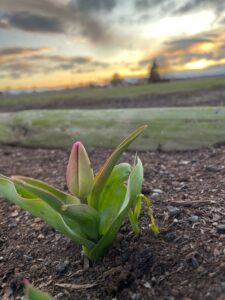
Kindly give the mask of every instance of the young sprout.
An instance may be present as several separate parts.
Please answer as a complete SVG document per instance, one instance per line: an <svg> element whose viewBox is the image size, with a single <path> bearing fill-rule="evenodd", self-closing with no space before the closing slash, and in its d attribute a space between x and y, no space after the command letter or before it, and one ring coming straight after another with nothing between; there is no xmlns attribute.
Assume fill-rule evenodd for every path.
<svg viewBox="0 0 225 300"><path fill-rule="evenodd" d="M135 139L145 130L146 126L142 126L136 130L120 143L105 163L100 169L95 177L92 170L89 158L85 149L81 142L78 142L73 145L68 164L66 175L67 185L71 194L65 193L41 181L27 177L19 176L14 176L10 178L0 175L0 195L24 209L28 211L33 215L42 219L69 238L82 245L85 253L90 259L96 259L103 255L113 241L125 218L129 217L134 232L138 235L139 231L138 221L141 209L142 199L146 202L148 207L151 221L150 227L155 234L158 234L158 229L155 223L149 200L141 193L143 177L143 167L140 159L136 156L133 166L127 163L121 163L116 165L122 154Z"/></svg>

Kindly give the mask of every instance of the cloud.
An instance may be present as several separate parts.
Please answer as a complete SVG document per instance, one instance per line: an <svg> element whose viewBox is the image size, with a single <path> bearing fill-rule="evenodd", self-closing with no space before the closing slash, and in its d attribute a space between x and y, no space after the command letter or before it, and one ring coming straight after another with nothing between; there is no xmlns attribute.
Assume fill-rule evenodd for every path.
<svg viewBox="0 0 225 300"><path fill-rule="evenodd" d="M27 76L31 77L38 74L47 74L62 71L67 71L73 73L82 73L95 71L100 70L106 70L104 69L111 66L111 64L106 62L97 60L92 57L88 56L72 56L52 54L48 48L4 48L0 50L0 60L1 66L0 73L1 77L6 77L10 78L14 80Z"/></svg>
<svg viewBox="0 0 225 300"><path fill-rule="evenodd" d="M74 35L79 35L96 44L113 45L124 45L126 38L123 37L121 31L115 30L116 16L125 24L139 24L147 22L156 18L162 18L166 15L179 15L202 9L209 7L213 9L218 13L224 11L225 7L225 2L222 0L188 0L184 1L172 0L130 0L129 5L124 9L124 3L118 0L72 0L68 1L50 0L1 0L1 12L6 13L0 17L0 28L17 28L25 31L47 33L62 33ZM118 10L115 13L111 10Z"/></svg>
<svg viewBox="0 0 225 300"><path fill-rule="evenodd" d="M165 5L168 5L168 3L171 3L171 0L135 0L135 5L136 9L141 10L143 10L155 8Z"/></svg>
<svg viewBox="0 0 225 300"><path fill-rule="evenodd" d="M73 1L66 4L61 2L50 0L44 0L40 1L32 0L1 0L1 11L5 13L0 18L0 27L5 28L16 28L31 32L62 33L74 35L79 35L96 44L115 45L122 40L119 33L113 32L107 22L102 19L87 12L87 10L83 11L78 7L79 3ZM110 7L109 1L103 1L105 6L101 3L101 7ZM102 1L98 1L99 5Z"/></svg>
<svg viewBox="0 0 225 300"><path fill-rule="evenodd" d="M224 0L186 0L182 1L174 0L134 0L135 5L136 9L141 10L147 10L149 9L154 10L158 8L160 8L160 9L163 14L168 13L168 9L169 9L169 13L172 15L176 14L181 15L189 13L203 9L211 8L212 9L218 14L219 14L223 13L225 8L225 4Z"/></svg>
<svg viewBox="0 0 225 300"><path fill-rule="evenodd" d="M50 72L62 70L62 71L66 71L77 72L78 68L80 71L82 66L83 73L91 69L96 71L99 70L103 70L111 65L108 63L96 60L94 58L87 56L68 56L48 55L50 56L46 56L42 59L45 59L48 63L46 64L50 67L46 67L45 69Z"/></svg>
<svg viewBox="0 0 225 300"><path fill-rule="evenodd" d="M220 19L219 24L224 25L225 25L225 17L222 17L222 19Z"/></svg>
<svg viewBox="0 0 225 300"><path fill-rule="evenodd" d="M2 59L2 56L9 56L14 55L12 56L23 55L32 54L36 53L45 52L49 50L49 48L26 48L17 47L13 48L4 48L0 49L0 55Z"/></svg>
<svg viewBox="0 0 225 300"><path fill-rule="evenodd" d="M14 48L4 48L0 49L0 63L6 63L10 61L15 61L22 58L31 56L35 55L39 55L47 52L51 50L48 48L28 48L16 47Z"/></svg>
<svg viewBox="0 0 225 300"><path fill-rule="evenodd" d="M208 38L195 37L191 37L189 38L185 38L172 40L165 42L165 45L169 46L171 48L175 49L175 50L179 48L188 47L197 44L212 42L212 40Z"/></svg>
<svg viewBox="0 0 225 300"><path fill-rule="evenodd" d="M217 31L210 31L197 35L186 38L180 38L172 39L165 41L163 47L156 54L150 56L146 55L143 59L139 61L139 66L146 66L152 63L153 59L156 58L162 72L166 73L171 72L176 72L186 68L193 66L205 68L209 65L223 64L225 60L225 44L224 42L225 34L221 33L219 28Z"/></svg>
<svg viewBox="0 0 225 300"><path fill-rule="evenodd" d="M147 22L152 21L158 20L165 17L169 15L172 15L174 10L177 6L177 0L134 0L134 2L135 14L131 15L131 20L133 17L133 22L134 24L136 19L136 24L139 24Z"/></svg>
<svg viewBox="0 0 225 300"><path fill-rule="evenodd" d="M149 13L141 13L139 14L138 14L130 16L121 16L119 20L120 24L125 25L138 25L148 23L150 19L152 21L153 16Z"/></svg>
<svg viewBox="0 0 225 300"><path fill-rule="evenodd" d="M31 32L52 33L62 33L65 31L64 27L62 23L58 18L54 17L49 17L38 15L33 14L23 11L25 12L10 13L3 15L2 20L3 20L0 24L0 28L16 28L27 31Z"/></svg>
<svg viewBox="0 0 225 300"><path fill-rule="evenodd" d="M19 79L25 76L29 76L29 77L36 73L41 72L40 66L36 65L34 65L28 62L23 60L24 61L16 62L11 62L1 65L0 75L6 77L10 78L14 80Z"/></svg>
<svg viewBox="0 0 225 300"><path fill-rule="evenodd" d="M177 0L134 0L134 6L136 10L136 15L140 12L144 12L150 14L152 19L158 18L156 19L162 18L166 16L180 16L191 13L200 11L201 10L209 10L209 9L215 13L215 21L218 22L223 15L225 10L225 0L185 0L181 1Z"/></svg>
<svg viewBox="0 0 225 300"><path fill-rule="evenodd" d="M194 11L198 11L199 9L212 8L217 14L221 14L221 12L223 12L225 8L225 2L222 0L189 0L187 1L176 9L175 12L177 14L184 14L189 13Z"/></svg>
<svg viewBox="0 0 225 300"><path fill-rule="evenodd" d="M79 0L75 1L71 1L70 4L70 5L76 7L81 11L86 12L100 12L98 11L110 12L117 6L118 2L118 0L96 0L92 1L88 0Z"/></svg>
<svg viewBox="0 0 225 300"><path fill-rule="evenodd" d="M64 70L63 71L69 70L67 71L70 71L76 69L78 66L83 68L87 65L89 66L91 65L93 60L91 57L85 56L73 56L69 57L67 56L53 55L49 55L51 56L45 56L47 57L43 58L53 65L48 68L45 69L51 72L54 71Z"/></svg>

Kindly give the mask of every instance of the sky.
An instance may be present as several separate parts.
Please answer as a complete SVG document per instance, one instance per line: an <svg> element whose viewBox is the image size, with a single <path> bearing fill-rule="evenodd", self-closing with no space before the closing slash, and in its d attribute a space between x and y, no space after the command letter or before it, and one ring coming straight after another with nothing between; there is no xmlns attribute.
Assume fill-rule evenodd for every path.
<svg viewBox="0 0 225 300"><path fill-rule="evenodd" d="M149 68L153 60L157 59L161 76L180 77L202 75L215 75L225 73L225 0L129 0L125 1L115 0L0 0L0 89L34 89L42 87L62 87L99 82L103 82L111 78L114 73L119 73L121 77L130 77L147 76Z"/></svg>

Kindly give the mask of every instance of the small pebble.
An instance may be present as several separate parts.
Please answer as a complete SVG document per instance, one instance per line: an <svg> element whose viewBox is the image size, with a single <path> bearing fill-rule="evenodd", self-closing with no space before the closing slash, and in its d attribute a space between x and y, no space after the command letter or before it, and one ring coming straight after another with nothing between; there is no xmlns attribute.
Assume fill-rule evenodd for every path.
<svg viewBox="0 0 225 300"><path fill-rule="evenodd" d="M24 254L23 257L26 261L30 261L34 258L31 256L30 256Z"/></svg>
<svg viewBox="0 0 225 300"><path fill-rule="evenodd" d="M174 240L176 237L176 233L174 232L170 232L166 234L164 238L165 238L165 240L169 242Z"/></svg>
<svg viewBox="0 0 225 300"><path fill-rule="evenodd" d="M150 198L153 199L158 198L160 195L160 193L157 193L155 192L151 194Z"/></svg>
<svg viewBox="0 0 225 300"><path fill-rule="evenodd" d="M44 239L45 238L43 234L39 234L37 238L39 240Z"/></svg>
<svg viewBox="0 0 225 300"><path fill-rule="evenodd" d="M221 234L225 234L225 225L221 224L217 226L217 232Z"/></svg>
<svg viewBox="0 0 225 300"><path fill-rule="evenodd" d="M179 220L175 218L173 221L172 225L177 225L179 222Z"/></svg>
<svg viewBox="0 0 225 300"><path fill-rule="evenodd" d="M197 259L195 259L197 258L193 256L191 259L191 264L194 269L197 269L199 267L199 263Z"/></svg>
<svg viewBox="0 0 225 300"><path fill-rule="evenodd" d="M153 191L151 192L161 194L164 192L160 189L153 189Z"/></svg>
<svg viewBox="0 0 225 300"><path fill-rule="evenodd" d="M56 273L61 274L65 272L67 265L68 267L68 262L66 262L60 261L56 266L55 268L56 272Z"/></svg>
<svg viewBox="0 0 225 300"><path fill-rule="evenodd" d="M179 208L170 206L169 205L168 209L170 217L175 217L179 216L181 212Z"/></svg>
<svg viewBox="0 0 225 300"><path fill-rule="evenodd" d="M145 288L150 289L151 289L151 284L148 282L146 282L143 284Z"/></svg>
<svg viewBox="0 0 225 300"><path fill-rule="evenodd" d="M213 221L215 221L215 222L220 220L221 219L220 215L216 214L214 214L213 217Z"/></svg>
<svg viewBox="0 0 225 300"><path fill-rule="evenodd" d="M213 273L209 273L208 277L209 275L209 278L214 278L217 274L217 272L211 272Z"/></svg>
<svg viewBox="0 0 225 300"><path fill-rule="evenodd" d="M142 300L143 299L142 294L138 293L134 293L131 297L132 300Z"/></svg>
<svg viewBox="0 0 225 300"><path fill-rule="evenodd" d="M58 293L55 297L55 299L63 299L64 298L64 294L61 292L62 293Z"/></svg>
<svg viewBox="0 0 225 300"><path fill-rule="evenodd" d="M151 280L152 285L153 284L157 283L157 281L156 277L152 277Z"/></svg>
<svg viewBox="0 0 225 300"><path fill-rule="evenodd" d="M221 282L221 286L224 291L225 289L225 282Z"/></svg>
<svg viewBox="0 0 225 300"><path fill-rule="evenodd" d="M192 223L195 223L199 221L199 217L195 215L193 215L189 217L188 220L189 221Z"/></svg>
<svg viewBox="0 0 225 300"><path fill-rule="evenodd" d="M11 213L12 218L13 217L17 217L19 215L18 211L15 211Z"/></svg>
<svg viewBox="0 0 225 300"><path fill-rule="evenodd" d="M187 161L184 160L180 161L181 166L182 165L186 165L190 163L190 161Z"/></svg>

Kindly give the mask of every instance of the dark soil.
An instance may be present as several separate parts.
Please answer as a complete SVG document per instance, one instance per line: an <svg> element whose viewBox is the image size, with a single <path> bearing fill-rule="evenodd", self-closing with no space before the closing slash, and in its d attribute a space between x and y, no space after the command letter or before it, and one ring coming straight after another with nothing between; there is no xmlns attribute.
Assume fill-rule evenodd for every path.
<svg viewBox="0 0 225 300"><path fill-rule="evenodd" d="M155 94L153 93L144 95L115 98L105 98L103 99L99 98L93 99L76 97L72 98L69 91L64 94L59 94L58 98L50 103L38 100L39 94L35 95L37 99L33 98L29 103L23 105L23 102L11 105L0 105L0 112L17 111L31 109L65 109L74 108L78 109L113 108L121 108L162 107L185 106L200 106L204 105L213 106L218 106L225 105L225 87L218 87L204 90L162 93ZM10 103L10 97L7 102ZM48 97L52 97L50 93Z"/></svg>
<svg viewBox="0 0 225 300"><path fill-rule="evenodd" d="M94 263L88 268L81 256L81 248L58 233L40 220L34 218L14 205L0 198L0 299L22 299L23 291L22 281L25 277L37 287L49 292L57 299L130 299L134 300L147 299L162 299L166 300L183 299L213 299L225 299L225 224L225 201L225 145L191 152L159 153L143 152L139 153L145 168L145 180L143 188L144 193L151 196L157 222L161 229L161 233L158 238L154 238L148 228L149 221L146 209L144 209L141 218L141 234L138 238L132 234L130 226L127 222L123 225L113 245L101 260ZM65 170L69 153L61 150L28 149L0 146L0 173L6 175L19 174L38 178L65 190ZM90 149L90 156L97 169L109 154L111 150L95 149ZM124 160L130 160L134 153L128 152L124 154ZM162 193L153 190L160 189Z"/></svg>

